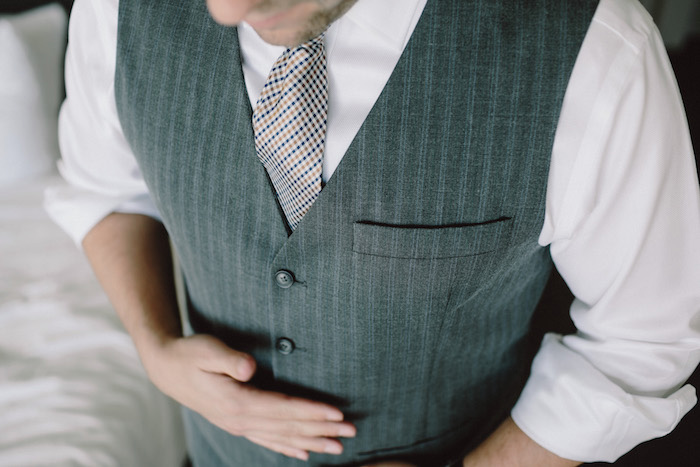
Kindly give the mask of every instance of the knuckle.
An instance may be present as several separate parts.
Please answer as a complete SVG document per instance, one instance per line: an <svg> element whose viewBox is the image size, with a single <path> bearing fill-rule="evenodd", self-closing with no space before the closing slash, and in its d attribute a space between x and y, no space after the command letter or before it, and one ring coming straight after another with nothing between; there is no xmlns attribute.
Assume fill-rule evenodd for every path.
<svg viewBox="0 0 700 467"><path fill-rule="evenodd" d="M226 421L226 431L236 436L242 436L248 431L246 425L245 421L238 419L233 420Z"/></svg>
<svg viewBox="0 0 700 467"><path fill-rule="evenodd" d="M249 419L245 418L239 418L237 421L238 427L241 432L245 433L251 431L253 427Z"/></svg>
<svg viewBox="0 0 700 467"><path fill-rule="evenodd" d="M221 426L225 431L235 436L239 436L243 433L239 430L238 424L234 421L225 421Z"/></svg>

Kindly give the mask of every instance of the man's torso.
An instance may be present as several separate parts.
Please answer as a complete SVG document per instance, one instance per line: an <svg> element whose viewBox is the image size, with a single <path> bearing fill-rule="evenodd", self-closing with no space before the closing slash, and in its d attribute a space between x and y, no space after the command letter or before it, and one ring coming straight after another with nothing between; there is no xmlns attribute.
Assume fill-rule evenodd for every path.
<svg viewBox="0 0 700 467"><path fill-rule="evenodd" d="M218 27L208 16L203 4L121 1L116 83L117 101L122 124L181 260L189 294L189 318L194 330L219 336L231 346L255 355L261 369L256 384L337 404L358 427L358 438L345 442L344 456L311 458L318 463L346 463L390 456L430 463L441 453L446 457L479 440L509 411L527 370L520 346L550 267L549 252L536 243L543 222L545 191L553 136L567 80L594 9L592 2L561 2L534 9L517 2L429 2L386 87L315 204L292 235L288 235L273 190L252 144L251 111L240 66L236 30ZM270 465L284 460L244 441L231 438L190 415L191 436L210 446L209 454L247 465ZM279 271L289 271L296 280L290 288L282 288L276 278Z"/></svg>

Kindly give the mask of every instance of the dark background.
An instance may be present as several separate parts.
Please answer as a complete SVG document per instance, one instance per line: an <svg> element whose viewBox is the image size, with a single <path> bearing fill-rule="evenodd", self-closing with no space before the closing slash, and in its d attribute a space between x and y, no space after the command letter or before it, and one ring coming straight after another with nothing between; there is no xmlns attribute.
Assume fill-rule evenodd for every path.
<svg viewBox="0 0 700 467"><path fill-rule="evenodd" d="M0 0L0 13L15 13L25 11L44 4L55 3L51 0ZM57 0L54 2L63 5L68 12L74 0Z"/></svg>
<svg viewBox="0 0 700 467"><path fill-rule="evenodd" d="M700 467L700 407L695 407L680 423L676 429L666 437L646 442L636 448L613 464L617 466L632 467L670 466L677 467ZM696 155L696 164L700 166L697 149L700 145L700 34L686 40L682 48L670 51L669 55L683 96ZM567 312L572 296L562 279L555 272L550 280L533 322L537 337L535 345L539 343L539 338L547 331L571 333L574 329ZM15 13L30 9L51 2L46 0L0 0L0 13ZM700 368L690 378L689 383L700 389ZM57 1L69 11L73 0ZM611 464L597 463L590 466L602 466Z"/></svg>

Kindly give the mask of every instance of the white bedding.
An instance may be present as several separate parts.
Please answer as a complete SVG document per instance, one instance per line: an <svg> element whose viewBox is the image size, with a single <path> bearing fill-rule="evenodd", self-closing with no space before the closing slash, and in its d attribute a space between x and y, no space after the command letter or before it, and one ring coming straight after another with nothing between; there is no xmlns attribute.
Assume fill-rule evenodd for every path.
<svg viewBox="0 0 700 467"><path fill-rule="evenodd" d="M149 384L134 347L93 276L85 259L68 237L51 222L42 207L43 189L59 180L51 171L57 157L56 138L56 119L61 83L60 77L66 21L65 12L54 4L19 16L0 17L0 467L70 466L179 467L185 458L184 437L178 407Z"/></svg>
<svg viewBox="0 0 700 467"><path fill-rule="evenodd" d="M132 343L114 314L82 255L63 232L50 221L41 206L43 188L56 180L55 176L48 176L15 186L0 189L0 396L0 466L78 465L91 466L179 466L184 458L183 435L178 409L148 382Z"/></svg>

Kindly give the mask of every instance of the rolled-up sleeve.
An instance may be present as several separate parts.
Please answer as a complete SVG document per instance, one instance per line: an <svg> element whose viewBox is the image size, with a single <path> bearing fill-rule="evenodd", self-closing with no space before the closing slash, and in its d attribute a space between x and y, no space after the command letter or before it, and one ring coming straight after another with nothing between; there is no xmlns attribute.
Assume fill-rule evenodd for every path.
<svg viewBox="0 0 700 467"><path fill-rule="evenodd" d="M515 423L536 442L563 457L580 461L613 461L641 442L668 434L697 401L694 387L684 384L700 360L700 196L693 153L681 98L661 39L649 16L634 2L603 0L588 33L568 89L556 137L547 197L547 218L539 242L550 246L553 261L575 296L570 313L578 332L572 335L547 334L534 361L530 377L512 413Z"/></svg>
<svg viewBox="0 0 700 467"><path fill-rule="evenodd" d="M65 230L79 246L90 229L109 213L116 211L137 213L159 218L158 212L150 197L133 154L123 134L117 112L114 94L114 80L118 15L118 0L77 0L73 6L69 28L69 44L66 56L65 68L67 97L61 108L58 127L61 156L58 167L65 182L49 187L45 194L45 207L51 218Z"/></svg>

